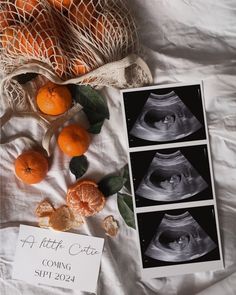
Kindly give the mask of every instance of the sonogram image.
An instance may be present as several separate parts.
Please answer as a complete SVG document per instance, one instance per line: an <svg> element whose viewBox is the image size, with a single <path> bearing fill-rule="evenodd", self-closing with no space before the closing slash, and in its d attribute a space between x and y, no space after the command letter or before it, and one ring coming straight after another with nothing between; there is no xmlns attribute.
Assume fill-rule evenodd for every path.
<svg viewBox="0 0 236 295"><path fill-rule="evenodd" d="M178 150L172 153L168 153L163 154L159 152L156 152L146 173L137 188L135 194L143 198L156 201L167 202L171 202L186 199L195 195L207 188L208 184L187 159L181 152L182 151Z"/></svg>
<svg viewBox="0 0 236 295"><path fill-rule="evenodd" d="M162 261L171 262L180 262L189 261L201 257L205 255L217 247L215 243L191 215L188 211L187 211L179 215L175 215L165 214L160 224L159 225L155 234L147 248L144 254L149 257Z"/></svg>
<svg viewBox="0 0 236 295"><path fill-rule="evenodd" d="M167 142L179 139L186 137L200 129L202 125L180 98L174 91L170 91L169 93L165 94L160 94L150 93L148 98L141 112L133 126L130 131L130 134L135 137L141 139L151 141Z"/></svg>

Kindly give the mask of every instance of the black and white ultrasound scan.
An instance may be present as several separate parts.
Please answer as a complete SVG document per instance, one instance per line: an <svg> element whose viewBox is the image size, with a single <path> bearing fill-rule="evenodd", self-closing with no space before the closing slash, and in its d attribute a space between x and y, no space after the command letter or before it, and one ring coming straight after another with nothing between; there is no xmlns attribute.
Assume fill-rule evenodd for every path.
<svg viewBox="0 0 236 295"><path fill-rule="evenodd" d="M145 252L146 256L163 261L176 262L180 262L192 260L200 257L208 253L217 247L213 240L208 236L204 230L196 221L190 214L187 210L185 213L178 215L173 215L165 214L151 242Z"/></svg>
<svg viewBox="0 0 236 295"><path fill-rule="evenodd" d="M198 120L191 112L186 105L182 102L180 98L174 91L170 91L168 94L158 95L151 92L137 120L131 130L130 134L138 138L153 141L172 141L181 138L185 137L195 132L201 128L202 124Z"/></svg>
<svg viewBox="0 0 236 295"><path fill-rule="evenodd" d="M203 112L202 96L200 87L196 85L188 86L157 89L153 88L141 91L128 92L123 94L124 104L126 116L126 122L129 140L129 147L135 147L156 144L162 144L182 141L201 140L206 138L205 129L205 124Z"/></svg>
<svg viewBox="0 0 236 295"><path fill-rule="evenodd" d="M186 263L215 260L219 259L218 237L216 227L215 215L213 206L207 206L205 207L199 207L164 211L138 214L140 240L144 267L151 267L154 265L161 266L173 264Z"/></svg>
<svg viewBox="0 0 236 295"><path fill-rule="evenodd" d="M135 193L141 197L156 201L160 201L164 202L182 200L190 197L206 189L208 185L201 175L200 175L188 160L183 155L179 149L176 152L168 154L162 154L157 151L151 163L151 164L146 173L146 174L138 187Z"/></svg>
<svg viewBox="0 0 236 295"><path fill-rule="evenodd" d="M130 157L133 180L135 200L137 207L151 206L160 204L165 204L189 202L211 199L213 198L212 183L209 161L207 144L204 145L179 147L164 149L158 149L130 152Z"/></svg>

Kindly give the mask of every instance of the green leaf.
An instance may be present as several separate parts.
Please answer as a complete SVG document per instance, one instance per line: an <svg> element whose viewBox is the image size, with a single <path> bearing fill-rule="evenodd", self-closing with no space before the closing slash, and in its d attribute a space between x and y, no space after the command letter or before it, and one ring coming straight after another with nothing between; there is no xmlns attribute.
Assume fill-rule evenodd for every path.
<svg viewBox="0 0 236 295"><path fill-rule="evenodd" d="M123 186L123 177L115 175L109 175L105 177L98 183L99 190L100 189L104 195L105 196L107 197L112 195L118 192Z"/></svg>
<svg viewBox="0 0 236 295"><path fill-rule="evenodd" d="M129 167L127 163L123 168L122 170L122 174L124 181L124 185L130 193L131 191L131 186L130 182Z"/></svg>
<svg viewBox="0 0 236 295"><path fill-rule="evenodd" d="M37 77L38 74L36 73L28 73L24 74L21 74L16 76L15 78L17 81L18 82L21 84L25 84L30 81Z"/></svg>
<svg viewBox="0 0 236 295"><path fill-rule="evenodd" d="M126 194L122 194L118 192L117 197L117 203L119 211L126 224L130 227L134 228L135 230L135 221L134 217L133 208L132 196Z"/></svg>
<svg viewBox="0 0 236 295"><path fill-rule="evenodd" d="M73 99L77 102L81 104L91 126L90 127L90 133L92 133L96 134L100 133L102 127L105 120L105 119L109 119L109 110L106 101L101 94L90 86L80 85L69 85L70 90L72 94Z"/></svg>
<svg viewBox="0 0 236 295"><path fill-rule="evenodd" d="M81 156L73 157L70 162L69 167L71 173L75 175L76 179L80 178L86 172L88 168L88 163L87 158L83 155Z"/></svg>
<svg viewBox="0 0 236 295"><path fill-rule="evenodd" d="M104 119L109 119L109 111L105 100L101 94L90 86L86 86L82 85L80 86L76 86L78 87L79 97L77 98L79 103L87 110L101 115Z"/></svg>
<svg viewBox="0 0 236 295"><path fill-rule="evenodd" d="M91 125L89 129L88 130L89 133L95 134L99 134L103 125L104 121L103 119L103 121L95 123L96 124Z"/></svg>

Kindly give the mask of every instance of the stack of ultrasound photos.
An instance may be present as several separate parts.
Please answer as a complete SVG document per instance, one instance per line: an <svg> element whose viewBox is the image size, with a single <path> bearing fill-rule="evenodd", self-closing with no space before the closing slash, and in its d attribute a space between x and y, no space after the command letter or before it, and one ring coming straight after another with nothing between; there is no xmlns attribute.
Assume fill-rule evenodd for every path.
<svg viewBox="0 0 236 295"><path fill-rule="evenodd" d="M124 118L127 134L128 152L133 193L134 209L138 235L142 272L144 276L153 277L158 277L198 271L204 271L223 268L223 263L216 204L209 144L202 92L202 83L198 84L184 84L146 87L122 91Z"/></svg>

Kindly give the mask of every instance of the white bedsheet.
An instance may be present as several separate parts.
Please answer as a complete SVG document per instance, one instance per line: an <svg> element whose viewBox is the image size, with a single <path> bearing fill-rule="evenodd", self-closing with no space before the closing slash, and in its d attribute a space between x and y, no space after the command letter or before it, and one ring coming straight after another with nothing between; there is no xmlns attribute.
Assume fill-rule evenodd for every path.
<svg viewBox="0 0 236 295"><path fill-rule="evenodd" d="M87 219L86 224L79 229L77 233L105 237L105 244L97 290L98 295L152 295L156 294L165 295L212 295L236 295L236 0L129 0L137 20L145 58L151 69L155 84L161 84L177 82L190 82L203 79L214 171L216 191L225 264L225 270L214 272L206 272L160 279L142 280L140 276L134 230L126 226L119 214L116 203L116 195L109 198L104 210L94 217ZM19 138L0 146L1 164L0 168L1 178L1 187L0 274L0 295L33 295L86 294L85 292L73 291L50 287L36 287L24 282L11 280L11 272L19 223L36 225L34 210L37 203L46 197L52 200L56 206L63 204L68 185L74 183L74 176L69 173L68 168L69 159L58 151L56 146L50 171L44 181L34 186L26 186L15 180L12 162L18 154L33 143L24 138ZM127 162L124 133L121 117L121 102L118 89L106 89L102 91L106 95L112 119L106 121L101 134L94 136L87 155L90 165L86 175L98 181L105 174L119 170ZM14 119L4 127L4 132L9 135L25 130L36 138L40 138L41 131L33 120ZM120 224L120 231L116 238L106 238L99 224L107 214L113 214Z"/></svg>

